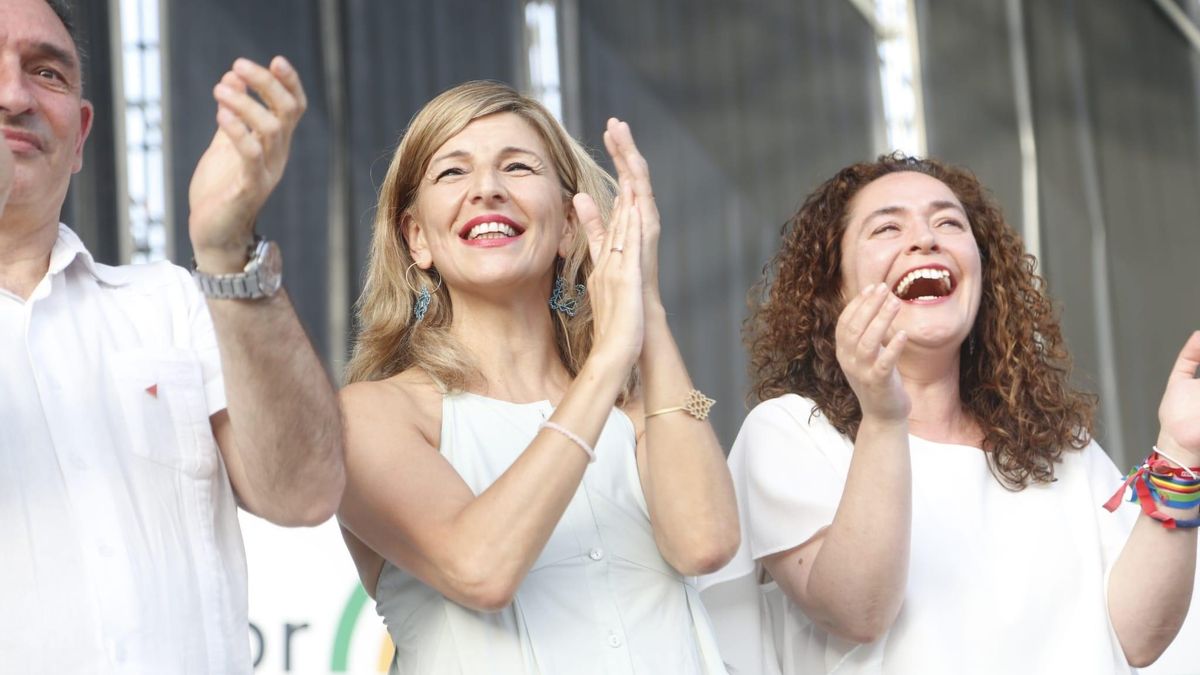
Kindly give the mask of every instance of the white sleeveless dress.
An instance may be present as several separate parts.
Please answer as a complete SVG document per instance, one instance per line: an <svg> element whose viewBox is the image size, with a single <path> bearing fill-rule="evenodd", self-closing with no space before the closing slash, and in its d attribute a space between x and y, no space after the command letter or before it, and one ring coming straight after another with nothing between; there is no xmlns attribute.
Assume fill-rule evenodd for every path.
<svg viewBox="0 0 1200 675"><path fill-rule="evenodd" d="M377 586L377 607L398 650L391 672L409 675L643 674L648 675L725 674L712 629L692 579L683 577L664 561L655 544L636 464L634 427L628 417L615 408L606 422L596 446L597 461L586 469L583 481L510 606L497 613L478 612L456 604L405 571L385 561ZM484 491L511 465L534 438L539 423L554 412L550 402L517 404L465 393L443 397L440 450L476 495Z"/></svg>

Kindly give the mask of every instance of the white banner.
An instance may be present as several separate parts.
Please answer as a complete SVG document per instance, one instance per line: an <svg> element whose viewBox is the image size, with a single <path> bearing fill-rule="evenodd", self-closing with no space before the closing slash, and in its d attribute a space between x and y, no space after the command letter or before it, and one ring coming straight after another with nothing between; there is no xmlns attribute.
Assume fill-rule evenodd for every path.
<svg viewBox="0 0 1200 675"><path fill-rule="evenodd" d="M373 602L363 590L335 519L315 528L285 529L243 512L240 517L248 564L250 645L256 675L350 673L369 674L386 673L392 657L392 646Z"/></svg>

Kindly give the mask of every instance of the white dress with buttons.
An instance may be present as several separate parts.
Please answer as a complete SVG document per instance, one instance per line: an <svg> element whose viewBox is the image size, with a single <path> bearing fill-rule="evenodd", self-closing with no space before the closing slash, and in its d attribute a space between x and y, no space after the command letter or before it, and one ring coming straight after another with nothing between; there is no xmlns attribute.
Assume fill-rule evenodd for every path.
<svg viewBox="0 0 1200 675"><path fill-rule="evenodd" d="M405 571L385 562L377 587L377 608L398 650L392 672L424 675L473 674L702 674L727 673L718 654L712 628L691 578L684 578L664 561L656 546L636 465L634 427L622 411L612 410L596 445L597 461L589 466L577 491L509 607L497 613L476 612L453 602ZM548 402L517 404L470 394L443 397L440 451L477 495L491 485L518 457L536 435L538 424L554 411Z"/></svg>

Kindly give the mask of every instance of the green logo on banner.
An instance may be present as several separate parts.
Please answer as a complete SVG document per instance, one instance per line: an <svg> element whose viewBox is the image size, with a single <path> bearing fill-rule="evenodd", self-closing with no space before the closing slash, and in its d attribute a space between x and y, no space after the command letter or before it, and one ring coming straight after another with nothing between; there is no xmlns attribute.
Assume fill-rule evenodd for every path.
<svg viewBox="0 0 1200 675"><path fill-rule="evenodd" d="M352 641L362 610L370 599L361 584L356 584L346 602L337 627L330 664L330 672L348 672L350 653ZM377 672L386 672L394 655L394 648L389 636L385 632L376 661Z"/></svg>

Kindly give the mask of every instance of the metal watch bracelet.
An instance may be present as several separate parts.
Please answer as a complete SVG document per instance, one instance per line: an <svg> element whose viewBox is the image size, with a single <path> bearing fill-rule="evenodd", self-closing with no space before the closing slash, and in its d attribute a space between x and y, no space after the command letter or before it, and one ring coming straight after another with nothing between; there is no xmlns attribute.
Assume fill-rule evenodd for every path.
<svg viewBox="0 0 1200 675"><path fill-rule="evenodd" d="M218 299L259 299L273 295L280 289L282 281L282 258L277 244L256 235L255 241L250 250L250 259L240 273L213 275L198 270L194 259L192 273L200 290L206 297Z"/></svg>

